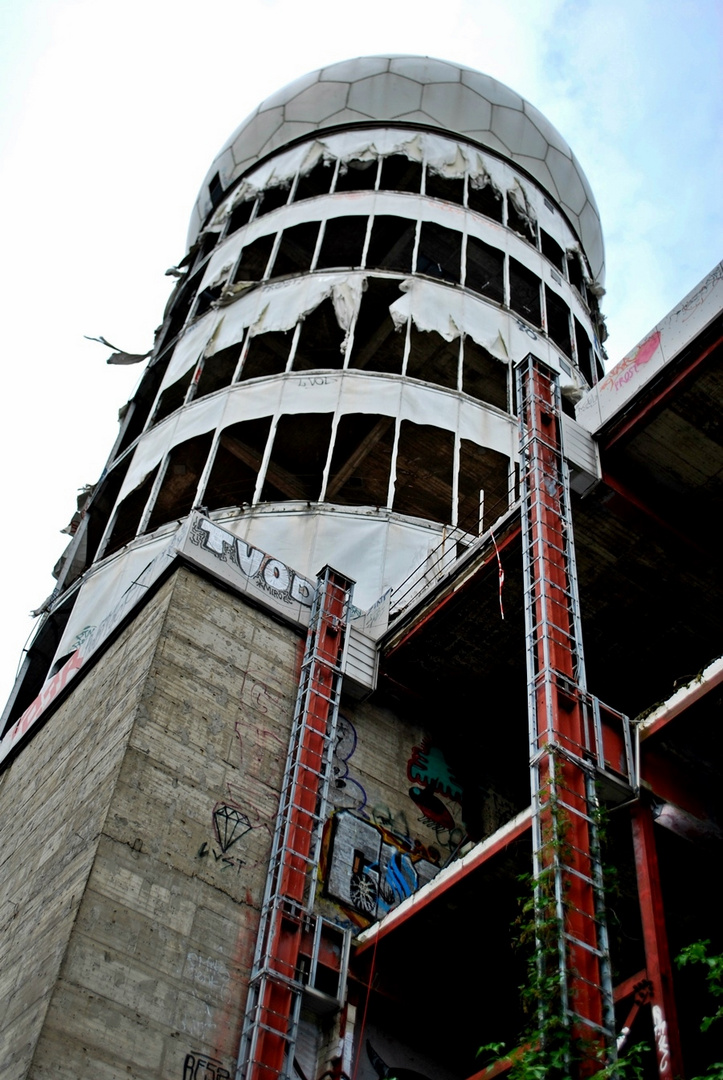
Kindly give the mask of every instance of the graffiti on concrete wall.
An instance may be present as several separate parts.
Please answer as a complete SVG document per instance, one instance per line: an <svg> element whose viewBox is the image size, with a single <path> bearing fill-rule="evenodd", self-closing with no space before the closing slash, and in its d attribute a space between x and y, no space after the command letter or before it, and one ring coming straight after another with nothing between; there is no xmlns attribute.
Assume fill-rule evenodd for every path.
<svg viewBox="0 0 723 1080"><path fill-rule="evenodd" d="M196 1051L187 1053L184 1063L182 1080L231 1080L231 1072L219 1061Z"/></svg>
<svg viewBox="0 0 723 1080"><path fill-rule="evenodd" d="M333 816L331 825L326 862L326 890L328 895L365 918L376 919L381 917L435 876L439 869L439 865L430 860L427 851L421 844L344 809Z"/></svg>
<svg viewBox="0 0 723 1080"><path fill-rule="evenodd" d="M421 813L419 820L434 830L439 846L453 852L465 838L465 831L461 823L461 808L462 788L448 764L441 749L430 742L429 738L424 738L419 746L414 746L407 767L407 775L412 784L408 794Z"/></svg>
<svg viewBox="0 0 723 1080"><path fill-rule="evenodd" d="M336 810L350 809L365 816L365 808L367 804L367 794L361 782L352 776L349 763L357 747L357 732L351 721L340 715L337 722L336 734L332 765L332 783L330 787L329 802Z"/></svg>

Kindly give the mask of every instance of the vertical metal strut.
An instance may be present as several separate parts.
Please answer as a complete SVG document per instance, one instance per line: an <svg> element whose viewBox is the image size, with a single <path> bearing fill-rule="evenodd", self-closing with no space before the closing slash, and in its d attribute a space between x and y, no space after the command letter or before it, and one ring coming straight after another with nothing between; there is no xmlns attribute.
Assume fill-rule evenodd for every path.
<svg viewBox="0 0 723 1080"><path fill-rule="evenodd" d="M237 1080L276 1080L290 1076L303 990L308 978L309 942L320 939L313 913L315 882L331 772L348 615L354 583L327 566L321 571L312 608L289 747L274 834L242 1040Z"/></svg>
<svg viewBox="0 0 723 1080"><path fill-rule="evenodd" d="M553 1001L542 1004L543 1010L554 1010L582 1049L582 1076L593 1071L601 1050L615 1055L614 1016L599 844L596 782L601 778L629 790L632 782L633 755L627 718L603 706L587 693L567 469L563 454L560 392L556 373L530 354L517 368L521 473L522 523L531 782L533 809L533 869L536 886L537 935L540 964L560 982Z"/></svg>

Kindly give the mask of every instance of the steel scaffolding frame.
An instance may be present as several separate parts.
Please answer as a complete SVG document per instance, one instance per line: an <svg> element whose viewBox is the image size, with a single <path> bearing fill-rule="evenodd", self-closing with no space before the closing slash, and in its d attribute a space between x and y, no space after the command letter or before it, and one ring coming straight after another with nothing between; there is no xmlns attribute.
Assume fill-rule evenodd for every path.
<svg viewBox="0 0 723 1080"><path fill-rule="evenodd" d="M326 811L339 702L349 609L354 583L327 565L320 573L312 608L273 840L242 1039L237 1080L288 1080L292 1066L300 1011L305 988L313 979L325 939L324 921L313 914L316 876ZM331 944L329 951L338 954L338 998L342 998L349 947L349 932L330 927L326 942L331 935L344 940Z"/></svg>
<svg viewBox="0 0 723 1080"><path fill-rule="evenodd" d="M635 785L633 749L628 718L603 705L587 692L570 502L569 476L562 445L561 400L557 374L531 354L517 366L517 395L520 433L521 499L531 785L533 813L533 867L538 946L542 971L544 949L555 952L559 1018L582 1048L581 1076L593 1071L602 1051L614 1060L616 1049L612 985L607 934L598 820L598 790L619 800L632 795ZM554 927L554 942L550 945L550 921Z"/></svg>

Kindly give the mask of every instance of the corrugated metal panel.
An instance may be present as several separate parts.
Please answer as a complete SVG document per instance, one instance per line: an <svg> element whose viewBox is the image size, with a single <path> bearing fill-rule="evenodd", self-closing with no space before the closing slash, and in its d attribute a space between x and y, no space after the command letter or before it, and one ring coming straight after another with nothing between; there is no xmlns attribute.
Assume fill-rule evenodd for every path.
<svg viewBox="0 0 723 1080"><path fill-rule="evenodd" d="M352 623L349 628L348 640L344 674L344 688L355 696L365 696L373 690L376 685L378 666L378 654L375 641L360 631Z"/></svg>
<svg viewBox="0 0 723 1080"><path fill-rule="evenodd" d="M598 445L587 430L569 416L563 414L562 419L564 452L571 471L570 475L571 487L576 493L583 495L592 489L601 478L601 472Z"/></svg>

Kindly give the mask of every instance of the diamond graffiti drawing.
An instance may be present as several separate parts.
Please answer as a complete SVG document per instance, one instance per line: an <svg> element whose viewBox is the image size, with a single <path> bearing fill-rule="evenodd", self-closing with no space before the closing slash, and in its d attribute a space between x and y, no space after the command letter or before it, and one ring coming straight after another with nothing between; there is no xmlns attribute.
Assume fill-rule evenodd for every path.
<svg viewBox="0 0 723 1080"><path fill-rule="evenodd" d="M213 811L214 830L221 848L224 853L239 839L251 829L250 821L240 810L222 803Z"/></svg>

